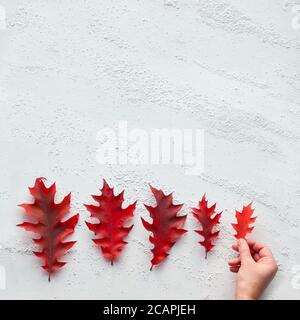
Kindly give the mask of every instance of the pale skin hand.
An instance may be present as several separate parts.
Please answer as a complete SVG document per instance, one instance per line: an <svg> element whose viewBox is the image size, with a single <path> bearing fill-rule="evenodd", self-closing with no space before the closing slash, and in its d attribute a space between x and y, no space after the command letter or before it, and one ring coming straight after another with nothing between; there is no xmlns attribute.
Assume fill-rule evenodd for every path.
<svg viewBox="0 0 300 320"><path fill-rule="evenodd" d="M273 279L278 269L277 264L270 249L262 244L249 239L248 240L240 239L231 247L240 254L238 257L229 261L228 264L231 272L237 273L237 277L235 298L241 300L251 300L258 299Z"/></svg>

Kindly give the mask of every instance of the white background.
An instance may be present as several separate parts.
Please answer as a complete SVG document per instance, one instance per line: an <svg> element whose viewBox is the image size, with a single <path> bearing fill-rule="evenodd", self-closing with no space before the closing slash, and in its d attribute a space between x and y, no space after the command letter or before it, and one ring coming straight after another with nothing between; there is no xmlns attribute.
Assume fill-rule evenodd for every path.
<svg viewBox="0 0 300 320"><path fill-rule="evenodd" d="M208 0L142 0L63 0L0 0L7 13L7 30L0 30L0 118L1 138L0 179L0 264L7 270L6 290L0 290L0 298L56 299L61 298L106 299L129 298L158 299L162 298L229 299L233 297L235 278L227 269L226 260L233 255L230 248L233 241L234 210L253 201L258 217L253 238L266 243L272 248L279 264L278 276L263 298L270 299L300 298L299 277L291 271L300 265L300 72L299 67L300 31L292 28L292 7L298 1L274 0L270 1ZM187 176L179 166L101 166L96 162L97 132L105 126L114 127L118 120L127 120L130 128L199 128L205 130L205 172L200 176ZM79 242L64 259L68 263L49 284L37 258L32 255L31 234L15 227L25 219L17 204L30 201L27 188L38 176L46 176L50 182L56 180L59 193L58 199L72 191L72 213L80 212L81 218L74 237ZM118 263L112 267L105 261L91 241L92 236L83 222L89 217L82 204L91 202L90 194L95 194L101 186L103 177L120 192L125 187L127 203L139 200L134 220L135 227L128 238L129 243ZM151 272L148 234L143 228L139 217L147 215L142 203L154 203L148 187L149 182L167 192L174 191L175 203L185 203L182 213L189 214L186 227L191 231L176 244L166 262ZM197 243L201 237L192 231L197 225L189 211L206 191L210 203L217 201L219 210L223 210L221 233L214 250L205 261L203 249Z"/></svg>

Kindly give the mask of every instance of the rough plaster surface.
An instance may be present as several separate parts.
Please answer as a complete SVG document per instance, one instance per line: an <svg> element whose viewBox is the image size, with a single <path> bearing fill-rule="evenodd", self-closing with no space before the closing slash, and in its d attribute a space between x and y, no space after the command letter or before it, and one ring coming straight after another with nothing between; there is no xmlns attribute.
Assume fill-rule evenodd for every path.
<svg viewBox="0 0 300 320"><path fill-rule="evenodd" d="M227 270L226 261L232 254L230 246L233 241L231 223L234 219L234 209L240 209L243 204L253 201L258 217L253 237L270 245L279 263L279 274L264 298L271 299L300 298L296 275L292 273L300 262L300 72L299 68L300 32L291 27L291 7L297 2L284 0L261 1L191 0L123 0L63 0L0 0L7 13L7 30L0 30L0 122L1 133L0 184L0 244L0 263L7 270L6 290L0 290L0 298L68 298L99 299L108 298L164 298L229 299L233 297L235 277ZM200 128L205 130L205 172L200 176L186 176L182 168L174 166L100 166L96 160L96 133L105 125L114 126L117 120L127 120L131 128ZM61 196L69 191L73 193L72 211L82 215L75 237L79 242L65 260L69 264L49 283L37 260L31 253L33 246L30 235L14 227L24 218L16 204L29 200L26 187L38 176L46 176L51 181L56 180ZM149 272L150 248L147 235L140 222L140 216L147 216L142 204L153 202L147 185L148 181L168 191L174 191L175 201L186 203L182 213L189 213L189 207L195 204L205 191L211 200L218 200L218 208L224 211L220 237L214 252L205 261L203 251L198 245L199 236L191 231L174 247L168 260L159 269ZM125 186L128 203L140 199L134 221L135 227L129 237L129 243L119 263L112 267L103 260L92 243L84 221L88 216L81 203L90 202L90 194L98 191L103 176L120 191ZM187 229L192 230L197 226L189 214Z"/></svg>

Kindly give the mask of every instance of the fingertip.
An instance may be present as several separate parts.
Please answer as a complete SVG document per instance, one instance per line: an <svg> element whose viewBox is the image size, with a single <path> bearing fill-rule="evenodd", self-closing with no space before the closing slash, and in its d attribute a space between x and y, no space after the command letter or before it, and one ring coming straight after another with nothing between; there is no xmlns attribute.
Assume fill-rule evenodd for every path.
<svg viewBox="0 0 300 320"><path fill-rule="evenodd" d="M234 244L233 243L232 248L234 251L238 251L238 245L236 244Z"/></svg>
<svg viewBox="0 0 300 320"><path fill-rule="evenodd" d="M257 253L256 252L253 256L253 257L256 262L260 259L260 255Z"/></svg>
<svg viewBox="0 0 300 320"><path fill-rule="evenodd" d="M239 267L231 267L229 268L232 273L237 273L239 271Z"/></svg>
<svg viewBox="0 0 300 320"><path fill-rule="evenodd" d="M236 259L232 259L228 261L228 265L232 267L234 266L235 267L240 266L241 262L240 258L234 258Z"/></svg>
<svg viewBox="0 0 300 320"><path fill-rule="evenodd" d="M233 262L233 260L234 259L230 260L227 262L229 266L232 266Z"/></svg>

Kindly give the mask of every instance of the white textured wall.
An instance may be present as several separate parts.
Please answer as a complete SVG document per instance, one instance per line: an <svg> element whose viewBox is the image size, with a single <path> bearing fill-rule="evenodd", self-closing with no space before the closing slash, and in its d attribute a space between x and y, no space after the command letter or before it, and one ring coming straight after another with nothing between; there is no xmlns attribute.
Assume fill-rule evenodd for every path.
<svg viewBox="0 0 300 320"><path fill-rule="evenodd" d="M298 1L278 0L259 1L193 0L76 0L0 0L7 12L7 30L0 30L0 112L1 144L0 173L0 263L7 271L7 290L0 290L0 298L193 298L202 299L233 298L234 276L227 271L226 261L231 254L230 246L233 241L231 223L234 219L234 211L253 200L258 217L253 237L270 245L280 265L278 277L266 295L268 299L300 298L299 280L291 271L300 263L300 74L299 66L300 31L291 28L291 8ZM117 120L127 120L130 127L201 128L205 130L205 173L199 177L185 175L183 169L175 166L121 167L102 167L95 158L97 148L96 133L105 125L113 126ZM79 242L66 258L67 266L49 283L37 260L31 253L33 246L30 234L14 227L24 219L16 204L29 200L27 189L37 176L46 176L51 181L56 180L61 196L72 190L74 200L72 212L80 212L81 220L74 237ZM150 257L148 235L140 223L140 216L147 216L142 204L153 202L147 182L168 191L175 191L175 200L186 204L182 213L189 213L189 207L195 205L204 192L224 210L220 238L214 251L206 261L202 249L196 244L200 237L192 231L183 237L172 250L169 258L159 269L149 272ZM89 216L82 206L101 185L102 176L119 190L125 188L128 201L140 200L134 221L135 227L129 237L129 243L119 263L112 267L104 261L91 242L91 235L83 221ZM186 227L193 231L196 225L190 214Z"/></svg>

